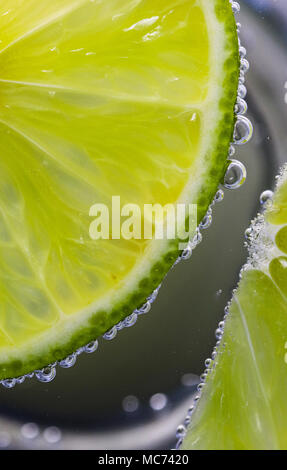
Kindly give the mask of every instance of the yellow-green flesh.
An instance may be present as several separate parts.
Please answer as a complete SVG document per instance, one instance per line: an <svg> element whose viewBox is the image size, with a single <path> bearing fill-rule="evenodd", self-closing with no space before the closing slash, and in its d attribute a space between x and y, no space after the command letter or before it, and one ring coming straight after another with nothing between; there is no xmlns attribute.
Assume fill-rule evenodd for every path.
<svg viewBox="0 0 287 470"><path fill-rule="evenodd" d="M232 132L233 112L237 82L237 41L234 20L228 0L55 0L0 0L0 336L0 378L27 372L33 367L45 366L47 360L60 359L73 348L101 333L127 314L137 305L162 278L172 261L172 257L161 266L154 281L144 288L139 282L148 278L154 262L162 259L171 249L167 241L133 240L92 240L89 235L90 207L100 202L111 208L111 196L120 196L122 203L146 204L155 203L198 202L200 216L204 214L224 170L224 161ZM135 292L140 293L131 301L130 296Z"/></svg>
<svg viewBox="0 0 287 470"><path fill-rule="evenodd" d="M202 395L192 419L191 425L183 445L183 449L208 449L239 450L287 449L287 403L286 399L287 381L287 232L287 169L275 197L272 208L267 211L265 224L259 226L259 232L251 244L251 255L250 264L243 273L238 290L234 296L230 309L218 355L211 367Z"/></svg>

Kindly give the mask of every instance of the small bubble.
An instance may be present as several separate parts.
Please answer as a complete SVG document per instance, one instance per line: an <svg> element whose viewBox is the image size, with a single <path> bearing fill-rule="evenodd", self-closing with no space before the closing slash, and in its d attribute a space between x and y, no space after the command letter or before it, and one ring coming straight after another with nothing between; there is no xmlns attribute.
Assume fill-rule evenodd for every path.
<svg viewBox="0 0 287 470"><path fill-rule="evenodd" d="M252 124L249 119L248 120L245 116L239 115L235 124L234 135L234 144L238 145L242 145L250 141L252 137L253 133L253 128Z"/></svg>
<svg viewBox="0 0 287 470"><path fill-rule="evenodd" d="M187 260L191 258L192 254L192 248L190 247L186 247L188 248L184 249L181 255L181 259L183 260Z"/></svg>
<svg viewBox="0 0 287 470"><path fill-rule="evenodd" d="M58 443L61 439L62 438L62 434L59 428L55 427L56 426L52 426L47 428L46 428L43 434L45 440L50 444L54 444Z"/></svg>
<svg viewBox="0 0 287 470"><path fill-rule="evenodd" d="M215 351L213 351L211 356L213 361L214 359L215 361L216 355L217 357L217 352Z"/></svg>
<svg viewBox="0 0 287 470"><path fill-rule="evenodd" d="M212 223L212 216L210 215L206 215L203 219L201 223L200 224L200 228L202 229L206 229L210 227Z"/></svg>
<svg viewBox="0 0 287 470"><path fill-rule="evenodd" d="M8 447L11 443L11 439L10 435L6 432L0 432L0 448L4 449Z"/></svg>
<svg viewBox="0 0 287 470"><path fill-rule="evenodd" d="M190 416L187 416L184 421L184 425L186 428L190 425L191 421L191 420Z"/></svg>
<svg viewBox="0 0 287 470"><path fill-rule="evenodd" d="M162 393L157 393L152 396L149 401L150 406L154 411L158 411L162 410L166 407L168 400L166 395Z"/></svg>
<svg viewBox="0 0 287 470"><path fill-rule="evenodd" d="M250 66L248 60L244 59L246 58L241 58L240 63L240 69L244 74L248 71Z"/></svg>
<svg viewBox="0 0 287 470"><path fill-rule="evenodd" d="M262 205L266 205L266 203L268 203L272 202L273 195L274 195L273 191L269 190L267 190L263 192L262 193L260 196L260 204Z"/></svg>
<svg viewBox="0 0 287 470"><path fill-rule="evenodd" d="M222 190L218 190L215 196L214 201L216 203L222 202L224 198L224 191Z"/></svg>
<svg viewBox="0 0 287 470"><path fill-rule="evenodd" d="M181 381L182 385L189 387L197 385L199 380L197 375L191 373L187 373L182 376Z"/></svg>
<svg viewBox="0 0 287 470"><path fill-rule="evenodd" d="M176 431L176 438L180 439L185 437L186 433L186 429L184 425L179 425Z"/></svg>
<svg viewBox="0 0 287 470"><path fill-rule="evenodd" d="M201 392L204 386L204 385L203 381L202 383L198 384L197 389L200 393Z"/></svg>
<svg viewBox="0 0 287 470"><path fill-rule="evenodd" d="M244 115L247 111L248 107L247 108L247 104L243 99L239 98L238 97L235 107L235 113L238 114Z"/></svg>
<svg viewBox="0 0 287 470"><path fill-rule="evenodd" d="M221 340L222 336L222 330L218 328L215 332L215 335L216 339Z"/></svg>
<svg viewBox="0 0 287 470"><path fill-rule="evenodd" d="M4 380L1 382L4 387L9 389L15 387L16 383L16 379L6 379L8 380Z"/></svg>
<svg viewBox="0 0 287 470"><path fill-rule="evenodd" d="M240 56L241 58L245 58L247 53L246 49L244 48L246 47L240 46L239 51Z"/></svg>
<svg viewBox="0 0 287 470"><path fill-rule="evenodd" d="M132 395L129 395L123 399L122 404L123 410L128 413L131 413L136 411L139 407L139 401L137 397Z"/></svg>
<svg viewBox="0 0 287 470"><path fill-rule="evenodd" d="M54 379L56 375L56 371L55 367L47 367L43 369L35 372L35 375L37 379L41 382L46 383L50 382Z"/></svg>
<svg viewBox="0 0 287 470"><path fill-rule="evenodd" d="M247 90L245 86L244 84L243 86L242 79L240 85L239 83L238 92L238 97L242 99L244 99L245 98L247 94Z"/></svg>
<svg viewBox="0 0 287 470"><path fill-rule="evenodd" d="M151 302L149 301L147 301L140 309L138 313L141 314L145 314L149 312L151 308Z"/></svg>
<svg viewBox="0 0 287 470"><path fill-rule="evenodd" d="M123 321L125 327L131 327L136 323L137 319L137 315L138 314L134 313L132 314L125 319L124 322Z"/></svg>
<svg viewBox="0 0 287 470"><path fill-rule="evenodd" d="M21 376L17 378L16 379L16 383L18 384L22 384L25 380L26 377L25 376Z"/></svg>
<svg viewBox="0 0 287 470"><path fill-rule="evenodd" d="M85 353L90 354L94 352L98 349L98 341L94 341L90 343L84 347L84 351Z"/></svg>
<svg viewBox="0 0 287 470"><path fill-rule="evenodd" d="M104 339L109 341L113 339L114 339L117 334L117 330L116 327L114 327L111 329L103 335L103 337Z"/></svg>
<svg viewBox="0 0 287 470"><path fill-rule="evenodd" d="M25 423L21 428L21 432L22 436L26 439L35 439L39 434L39 428L37 424L33 423Z"/></svg>
<svg viewBox="0 0 287 470"><path fill-rule="evenodd" d="M60 367L64 368L68 368L73 367L76 362L77 358L76 354L72 354L65 359L59 362Z"/></svg>
<svg viewBox="0 0 287 470"><path fill-rule="evenodd" d="M209 368L212 362L213 361L209 358L205 360L205 367L208 368Z"/></svg>
<svg viewBox="0 0 287 470"><path fill-rule="evenodd" d="M236 160L231 160L225 175L224 180L224 186L228 189L236 189L242 186L246 180L247 174L245 166L240 162Z"/></svg>
<svg viewBox="0 0 287 470"><path fill-rule="evenodd" d="M190 416L191 416L194 410L194 406L190 406L187 413L189 417Z"/></svg>
<svg viewBox="0 0 287 470"><path fill-rule="evenodd" d="M231 4L233 13L236 14L240 12L240 6L238 2L234 1Z"/></svg>
<svg viewBox="0 0 287 470"><path fill-rule="evenodd" d="M194 248L202 242L202 235L199 230L198 228L194 237L193 236L192 244L192 248Z"/></svg>
<svg viewBox="0 0 287 470"><path fill-rule="evenodd" d="M249 241L252 239L252 230L250 227L246 229L245 234L245 238L248 242Z"/></svg>

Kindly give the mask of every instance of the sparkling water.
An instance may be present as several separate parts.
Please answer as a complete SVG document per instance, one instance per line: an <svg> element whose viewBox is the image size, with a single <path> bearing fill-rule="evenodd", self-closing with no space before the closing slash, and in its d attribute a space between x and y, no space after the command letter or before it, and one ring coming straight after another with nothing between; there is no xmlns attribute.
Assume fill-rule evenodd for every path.
<svg viewBox="0 0 287 470"><path fill-rule="evenodd" d="M274 185L274 178L281 164L286 161L287 83L286 61L287 57L287 6L285 0L271 1L241 0L241 12L238 16L240 35L241 76L236 111L239 115L234 132L234 145L230 147L228 169L223 186L216 195L216 202L206 215L194 239L184 252L182 258L189 261L178 263L171 272L159 291L157 300L150 309L153 298L99 340L91 343L59 363L35 372L31 379L19 378L5 382L0 391L0 448L124 448L170 448L180 444L192 417L192 413L203 387L208 369L216 357L216 344L222 338L224 309L237 283L239 270L246 258L244 242L248 237L246 229L262 204L267 204ZM240 145L251 139L252 129L247 118L253 123L254 131L253 139L246 145ZM238 6L234 1L233 10L237 12Z"/></svg>

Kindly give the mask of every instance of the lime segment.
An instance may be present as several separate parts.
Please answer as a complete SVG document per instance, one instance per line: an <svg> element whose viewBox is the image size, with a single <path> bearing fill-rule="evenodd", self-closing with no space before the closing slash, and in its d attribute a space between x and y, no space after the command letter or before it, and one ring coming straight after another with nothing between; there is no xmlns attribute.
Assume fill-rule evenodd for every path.
<svg viewBox="0 0 287 470"><path fill-rule="evenodd" d="M108 0L52 0L1 0L0 5L0 172L0 290L1 294L0 378L19 375L62 358L104 332L139 306L162 279L178 254L177 243L168 241L112 239L94 241L90 236L91 206L104 203L111 213L112 196L120 196L122 205L129 203L136 204L142 209L144 204L198 203L199 219L205 214L223 174L228 147L232 136L238 76L238 45L235 22L229 2L225 0Z"/></svg>

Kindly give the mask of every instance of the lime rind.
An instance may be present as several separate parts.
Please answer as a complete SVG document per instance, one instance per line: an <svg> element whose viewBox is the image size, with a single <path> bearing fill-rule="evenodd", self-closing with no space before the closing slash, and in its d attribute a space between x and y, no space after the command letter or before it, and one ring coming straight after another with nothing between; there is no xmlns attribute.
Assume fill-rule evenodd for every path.
<svg viewBox="0 0 287 470"><path fill-rule="evenodd" d="M159 252L156 256L157 260L153 267L148 271L146 277L140 281L137 289L123 302L119 301L112 310L101 310L90 316L83 326L74 322L74 332L62 330L60 339L53 342L53 346L46 345L44 340L41 346L37 345L24 353L9 357L8 362L2 361L0 376L3 385L9 388L18 382L22 382L24 377L34 375L30 372L34 370L38 379L46 382L53 379L55 375L54 367L57 361L64 366L73 365L75 360L70 358L76 356L83 350L82 344L89 344L108 331L106 338L112 338L115 331L119 330L125 318L133 318L140 312L139 305L149 305L151 301L150 292L158 292L157 287L162 281L165 274L179 258L178 240L171 243L167 251L163 255ZM222 98L220 104L220 113L222 117L215 133L215 139L205 153L205 163L202 167L202 172L200 180L204 180L205 184L197 187L198 201L198 223L207 215L211 215L208 211L217 189L217 182L223 179L227 164L226 159L230 143L233 139L234 126L236 121L236 116L230 103L236 104L237 95L234 84L238 82L240 67L237 40L237 34L235 22L231 20L232 11L227 0L216 0L216 13L218 20L224 25L227 44L226 49L224 84L221 88ZM183 255L184 258L188 257L193 245L189 244ZM233 12L236 12L235 3L232 3ZM48 364L49 370L40 370ZM67 337L67 341L63 343L62 336ZM63 361L63 357L67 357L67 362ZM12 377L18 377L18 379L6 379Z"/></svg>

